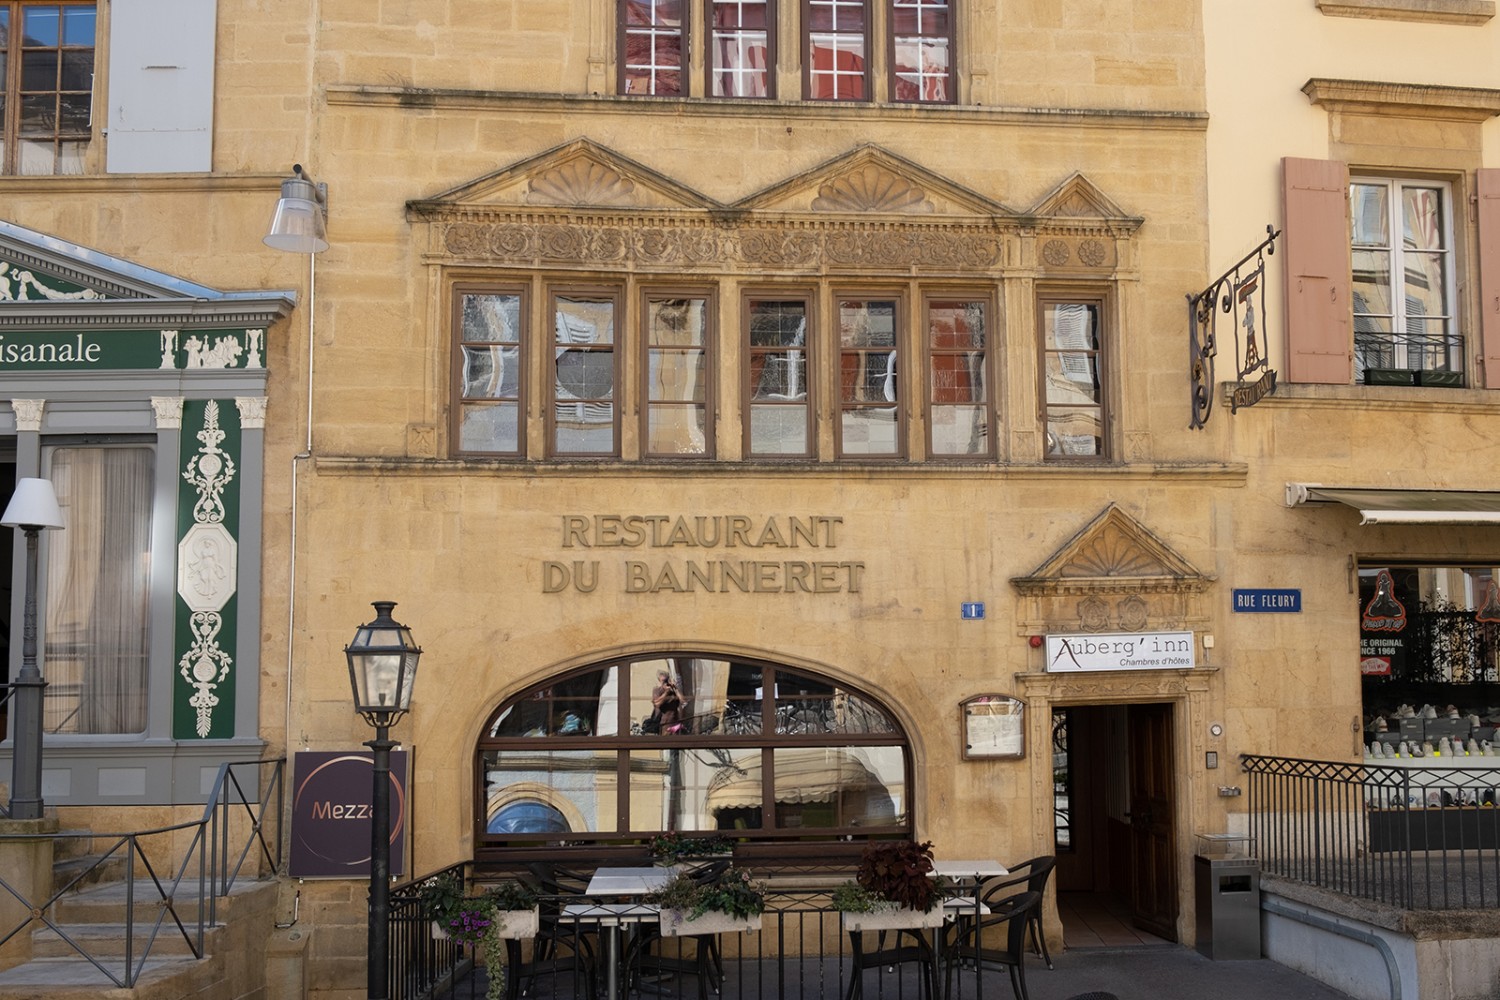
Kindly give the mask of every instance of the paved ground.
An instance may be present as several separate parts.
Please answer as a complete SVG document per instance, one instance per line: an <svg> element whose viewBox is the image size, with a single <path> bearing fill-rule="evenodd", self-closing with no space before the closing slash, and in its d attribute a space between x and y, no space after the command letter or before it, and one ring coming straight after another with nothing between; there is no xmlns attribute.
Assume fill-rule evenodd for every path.
<svg viewBox="0 0 1500 1000"><path fill-rule="evenodd" d="M1054 958L1055 970L1048 970L1041 960L1028 955L1026 979L1030 1000L1064 1000L1098 991L1112 994L1119 1000L1348 1000L1348 995L1269 960L1214 962L1190 949L1173 944L1155 946L1074 949ZM845 983L834 969L808 972L808 966L801 967L794 983L749 983L738 977L732 961L721 1000L738 997L776 997L779 993L793 1000L819 998L837 1000ZM900 971L866 972L862 1000L923 1000L911 966L903 966ZM990 971L976 984L971 971L954 984L953 1000L1012 1000L1013 994L1005 972ZM696 982L688 980L661 984L650 992L676 1000L697 1000ZM472 978L456 985L454 997L484 996L486 983L482 969ZM541 983L534 1000L547 1000L558 995ZM623 1000L642 1000L642 995L634 993Z"/></svg>

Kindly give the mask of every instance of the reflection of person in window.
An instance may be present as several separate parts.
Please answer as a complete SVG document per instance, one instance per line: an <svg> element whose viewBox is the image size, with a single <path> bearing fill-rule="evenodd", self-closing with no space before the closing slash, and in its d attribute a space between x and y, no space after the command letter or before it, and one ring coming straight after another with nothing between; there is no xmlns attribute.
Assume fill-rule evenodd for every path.
<svg viewBox="0 0 1500 1000"><path fill-rule="evenodd" d="M664 733L675 731L671 728L680 725L681 697L667 670L657 670L657 684L652 693L653 716L657 723L657 731Z"/></svg>

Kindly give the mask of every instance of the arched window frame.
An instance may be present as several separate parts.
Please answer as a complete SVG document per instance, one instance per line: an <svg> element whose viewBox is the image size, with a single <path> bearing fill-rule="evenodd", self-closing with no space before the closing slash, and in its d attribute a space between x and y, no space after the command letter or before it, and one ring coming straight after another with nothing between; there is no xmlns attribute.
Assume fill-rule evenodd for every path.
<svg viewBox="0 0 1500 1000"><path fill-rule="evenodd" d="M491 715L475 748L475 855L480 860L523 860L530 856L555 858L561 849L600 858L642 855L647 841L676 823L632 818L632 777L657 766L666 773L672 759L665 751L683 751L701 762L730 759L740 764L759 757L759 827L679 830L686 836L728 835L739 855L819 858L858 853L870 839L912 837L913 766L910 742L894 713L873 696L828 676L770 661L687 650L611 658L557 675L506 700ZM596 820L577 824L569 834L490 834L486 820L514 782L490 786L489 775L508 754L526 756L537 766L557 752L568 752L563 766L577 773L580 751L596 754L612 788L596 798ZM895 757L887 747L899 753L900 784L892 797L891 822L795 826L802 814L788 811L786 782L805 790L811 778L789 772L816 759L816 750L840 751L841 767L873 754L893 773ZM713 714L697 711L713 699L685 689L692 731L677 733L644 733L640 728L658 666L697 663L726 666L726 692ZM605 706L583 733L565 718L570 706L578 709L578 700L561 692L592 675L600 677L598 705ZM554 796L531 774L526 776L527 796L576 816L580 811L560 783ZM748 780L736 790L738 799L753 793L755 763L733 768ZM746 698L744 685L753 678L774 697ZM536 719L563 720L553 733L537 733ZM778 790L778 761L789 771ZM832 813L844 815L840 790ZM508 727L533 733L500 735Z"/></svg>

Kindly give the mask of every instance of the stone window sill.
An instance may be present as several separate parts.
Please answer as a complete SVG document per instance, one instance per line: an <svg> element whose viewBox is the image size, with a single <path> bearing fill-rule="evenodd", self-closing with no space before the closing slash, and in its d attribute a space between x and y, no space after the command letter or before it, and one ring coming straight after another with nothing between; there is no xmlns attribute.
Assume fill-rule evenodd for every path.
<svg viewBox="0 0 1500 1000"><path fill-rule="evenodd" d="M1486 23L1494 17L1496 5L1494 0L1316 0L1318 8L1324 15L1407 21L1478 25Z"/></svg>

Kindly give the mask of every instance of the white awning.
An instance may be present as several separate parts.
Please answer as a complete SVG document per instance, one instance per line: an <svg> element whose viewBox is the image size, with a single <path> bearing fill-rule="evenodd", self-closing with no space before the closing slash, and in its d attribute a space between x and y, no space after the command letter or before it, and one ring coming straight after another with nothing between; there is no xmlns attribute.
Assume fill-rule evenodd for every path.
<svg viewBox="0 0 1500 1000"><path fill-rule="evenodd" d="M1316 503L1339 503L1359 511L1363 524L1500 524L1500 491L1429 490L1345 487L1325 487L1318 484L1288 483L1286 489L1286 506Z"/></svg>

